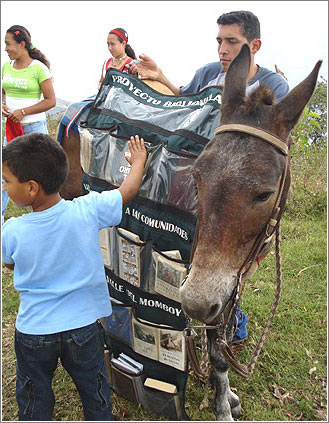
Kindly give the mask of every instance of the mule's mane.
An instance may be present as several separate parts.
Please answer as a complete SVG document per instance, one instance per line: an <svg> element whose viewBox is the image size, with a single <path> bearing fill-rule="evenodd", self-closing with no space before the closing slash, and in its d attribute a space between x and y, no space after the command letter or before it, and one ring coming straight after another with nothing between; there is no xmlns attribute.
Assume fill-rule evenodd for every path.
<svg viewBox="0 0 329 423"><path fill-rule="evenodd" d="M265 111L264 109L268 109L267 105L268 106L272 106L275 102L276 96L266 85L262 85L246 96L241 103L241 99L230 100L229 104L225 105L223 103L221 110L221 124L230 123L251 123L250 120L253 120L252 116L256 117L257 116L261 117Z"/></svg>
<svg viewBox="0 0 329 423"><path fill-rule="evenodd" d="M266 86L265 85L261 85L260 87L255 90L248 96L245 104L247 113L248 112L253 112L257 109L262 105L266 105L269 106L273 105L275 98L276 100L276 95Z"/></svg>

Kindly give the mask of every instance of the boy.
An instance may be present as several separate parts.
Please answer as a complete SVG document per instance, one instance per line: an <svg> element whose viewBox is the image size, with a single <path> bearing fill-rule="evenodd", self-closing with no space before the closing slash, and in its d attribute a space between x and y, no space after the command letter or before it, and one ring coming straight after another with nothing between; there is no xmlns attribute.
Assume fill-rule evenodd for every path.
<svg viewBox="0 0 329 423"><path fill-rule="evenodd" d="M34 133L16 138L3 149L3 187L18 206L31 206L34 212L15 218L11 218L4 224L2 242L3 260L6 266L14 270L14 287L20 294L20 302L15 331L15 348L17 360L16 383L16 394L19 410L19 420L42 421L51 420L55 401L51 383L59 358L76 385L82 401L85 420L109 421L113 419L110 395L104 358L104 343L102 330L98 322L99 318L109 316L112 311L97 232L104 227L119 225L122 215L122 207L136 196L141 185L146 157L144 141L137 136L129 138L129 153L125 157L131 165L130 173L118 189L98 193L94 192L68 202L60 197L59 190L68 173L68 164L65 152L59 144L46 134Z"/></svg>

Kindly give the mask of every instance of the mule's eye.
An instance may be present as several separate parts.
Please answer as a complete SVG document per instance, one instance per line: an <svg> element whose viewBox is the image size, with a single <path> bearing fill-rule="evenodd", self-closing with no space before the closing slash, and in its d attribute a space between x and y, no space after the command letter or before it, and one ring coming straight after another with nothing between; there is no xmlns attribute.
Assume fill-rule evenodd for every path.
<svg viewBox="0 0 329 423"><path fill-rule="evenodd" d="M254 198L253 202L254 204L260 202L264 202L268 200L273 193L274 192L270 191L268 192L264 192Z"/></svg>

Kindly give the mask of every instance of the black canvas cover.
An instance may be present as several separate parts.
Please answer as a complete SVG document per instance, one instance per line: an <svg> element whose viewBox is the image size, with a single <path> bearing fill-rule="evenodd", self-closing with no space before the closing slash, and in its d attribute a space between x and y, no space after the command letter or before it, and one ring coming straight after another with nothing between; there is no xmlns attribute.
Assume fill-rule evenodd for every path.
<svg viewBox="0 0 329 423"><path fill-rule="evenodd" d="M177 386L181 405L184 401L184 392L188 375L188 361L184 368L170 364L170 352L167 365L166 359L157 360L135 351L131 319L139 319L141 327L149 328L150 333L157 328L167 327L174 340L176 332L182 334L187 322L180 304L177 284L187 275L197 216L197 194L190 170L195 160L213 136L215 129L219 123L221 92L220 87L210 87L194 95L170 96L159 93L134 76L112 69L107 73L93 105L90 109L85 121L80 123L81 159L83 192L110 190L118 188L129 173L130 166L124 157L130 135L140 135L147 144L148 157L142 183L137 197L124 207L122 220L118 228L111 232L112 263L105 267L110 295L116 303L112 321L103 322L110 350L116 357L121 351L144 364L143 381L146 377L157 378ZM139 274L130 280L129 270L125 269L127 276L122 271L122 262L125 258L120 250L123 241L121 237L125 238L126 254L138 255ZM133 234L134 239L129 246L129 239L120 234L121 229ZM170 282L159 281L155 278L164 278L169 274ZM175 251L180 257L171 258L168 252ZM152 392L148 392L148 398L152 398Z"/></svg>

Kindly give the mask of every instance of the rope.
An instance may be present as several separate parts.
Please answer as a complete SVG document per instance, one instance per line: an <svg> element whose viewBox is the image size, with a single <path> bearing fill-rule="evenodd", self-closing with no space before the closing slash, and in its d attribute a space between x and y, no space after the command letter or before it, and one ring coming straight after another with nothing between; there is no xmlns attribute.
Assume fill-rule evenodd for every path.
<svg viewBox="0 0 329 423"><path fill-rule="evenodd" d="M279 223L275 231L276 271L276 287L277 285L276 294L269 315L267 322L253 354L248 365L240 364L235 358L233 353L225 339L225 333L223 339L218 337L219 348L233 370L239 375L246 378L250 377L252 374L256 363L272 324L273 319L281 296L281 265L280 242L280 225ZM201 332L201 336L202 354L200 367L198 373L196 373L203 381L208 380L209 374L206 328L215 328L211 326L203 325Z"/></svg>
<svg viewBox="0 0 329 423"><path fill-rule="evenodd" d="M243 377L247 378L251 376L260 353L262 349L273 320L279 301L281 293L281 266L280 243L280 225L279 223L275 231L276 237L275 236L276 244L276 282L277 286L276 293L269 315L269 317L263 331L256 348L247 366L238 362L234 357L233 353L228 345L224 339L218 339L220 349L224 356L230 364L231 368L238 374Z"/></svg>
<svg viewBox="0 0 329 423"><path fill-rule="evenodd" d="M209 371L208 354L207 343L207 339L206 328L202 328L201 331L201 341L202 351L201 362L200 367L202 371L205 376L205 380L206 378L208 381Z"/></svg>
<svg viewBox="0 0 329 423"><path fill-rule="evenodd" d="M275 312L278 305L281 294L281 264L280 241L280 224L278 224L276 231L276 237L275 235L276 245L276 278L277 286L275 298L273 303L267 323L264 329L261 337L255 350L254 354L253 354L249 364L248 363L249 376L252 374L257 360L267 336L269 330L272 324Z"/></svg>

